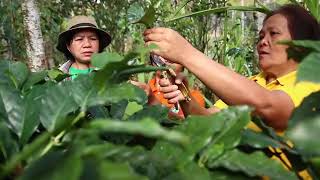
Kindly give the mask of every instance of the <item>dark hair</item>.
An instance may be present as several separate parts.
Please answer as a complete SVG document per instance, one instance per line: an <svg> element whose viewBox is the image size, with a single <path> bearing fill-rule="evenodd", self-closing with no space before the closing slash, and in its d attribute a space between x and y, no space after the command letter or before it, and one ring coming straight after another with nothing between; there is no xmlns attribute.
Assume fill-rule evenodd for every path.
<svg viewBox="0 0 320 180"><path fill-rule="evenodd" d="M288 21L288 28L292 37L293 40L320 40L320 26L315 17L310 14L306 9L299 5L292 4L288 4L283 6L282 6L278 9L275 10L270 13L265 17L264 22L273 15L280 14L286 17Z"/></svg>
<svg viewBox="0 0 320 180"><path fill-rule="evenodd" d="M83 29L77 29L69 32L71 33L66 37L65 42L68 45L70 45L71 41L76 33L77 33L84 30L86 28L81 28ZM102 46L101 36L98 31L95 31L98 37L99 41L99 53L103 51ZM72 54L68 51L64 53L65 56L67 60L74 60L74 58ZM94 32L94 29L93 30Z"/></svg>

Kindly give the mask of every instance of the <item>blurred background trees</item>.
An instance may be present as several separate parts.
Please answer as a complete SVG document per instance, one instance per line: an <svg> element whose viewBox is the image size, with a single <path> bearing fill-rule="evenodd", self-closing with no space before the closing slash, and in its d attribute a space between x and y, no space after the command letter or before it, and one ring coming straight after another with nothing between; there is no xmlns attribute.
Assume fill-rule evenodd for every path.
<svg viewBox="0 0 320 180"><path fill-rule="evenodd" d="M106 50L121 53L125 53L143 43L141 34L145 28L144 26L132 24L132 19L137 16L144 14L144 10L152 3L156 2L156 11L159 17L159 26L165 26L170 27L178 31L186 37L193 45L213 59L248 77L254 74L258 71L255 54L255 46L258 29L260 29L264 14L255 12L230 11L207 15L185 18L167 23L163 23L167 18L217 7L234 6L264 6L271 9L276 7L280 4L290 2L299 3L294 0L283 0L279 1L269 0L163 0L156 1L148 0L69 0L65 1L57 0L49 0L43 1L37 0L33 0L38 8L45 56L45 62L46 68L50 69L57 66L65 61L63 55L56 50L57 38L65 25L66 19L74 15L91 15L95 17L99 26L109 32L113 38L112 44ZM27 62L29 58L27 43L29 37L26 24L23 23L23 8L22 3L28 1L12 0L2 0L0 3L0 59L7 59L13 61L18 61ZM214 99L211 92L192 76L190 76L191 85L202 90L209 99ZM316 1L304 1L305 5L314 9L315 14L319 14L319 8Z"/></svg>

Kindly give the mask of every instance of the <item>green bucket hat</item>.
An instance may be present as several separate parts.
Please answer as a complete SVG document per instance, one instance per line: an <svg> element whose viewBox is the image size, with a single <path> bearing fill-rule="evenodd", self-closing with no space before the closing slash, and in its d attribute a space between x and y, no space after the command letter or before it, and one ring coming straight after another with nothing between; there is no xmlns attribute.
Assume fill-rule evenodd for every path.
<svg viewBox="0 0 320 180"><path fill-rule="evenodd" d="M98 27L96 22L94 18L90 16L74 16L67 22L67 26L65 31L59 34L57 47L56 48L60 51L65 54L66 57L73 57L67 48L67 41L69 37L69 40L74 33L74 32L80 29L94 29L99 37L99 52L100 52L111 43L111 36L105 31L99 28Z"/></svg>

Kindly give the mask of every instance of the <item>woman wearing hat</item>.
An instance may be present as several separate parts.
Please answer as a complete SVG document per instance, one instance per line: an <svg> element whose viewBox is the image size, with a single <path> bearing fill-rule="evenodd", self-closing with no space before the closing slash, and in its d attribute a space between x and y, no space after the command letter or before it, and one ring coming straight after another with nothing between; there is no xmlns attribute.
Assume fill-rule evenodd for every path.
<svg viewBox="0 0 320 180"><path fill-rule="evenodd" d="M91 56L95 53L102 52L104 48L110 44L111 40L110 35L106 32L98 28L96 21L93 17L85 16L75 16L69 20L67 24L67 30L63 32L59 35L57 49L63 53L68 61L58 68L65 73L70 74L72 79L76 78L80 74L88 74L94 69L91 65Z"/></svg>

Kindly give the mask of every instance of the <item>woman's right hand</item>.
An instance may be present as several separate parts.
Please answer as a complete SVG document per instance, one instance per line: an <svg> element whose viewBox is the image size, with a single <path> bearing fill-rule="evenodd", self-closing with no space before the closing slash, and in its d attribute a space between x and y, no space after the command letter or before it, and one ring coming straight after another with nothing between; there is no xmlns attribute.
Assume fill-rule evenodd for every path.
<svg viewBox="0 0 320 180"><path fill-rule="evenodd" d="M157 45L159 49L155 49L151 52L162 57L172 62L183 64L183 62L187 57L191 56L192 53L197 51L190 43L177 32L169 28L157 27L158 28L147 29L144 33L144 41L145 41L147 45L153 44Z"/></svg>
<svg viewBox="0 0 320 180"><path fill-rule="evenodd" d="M182 83L183 81L186 85L186 78L184 74L182 73L178 73L175 79L175 84L172 84L169 79L165 78L160 79L159 83L160 87L159 90L164 93L164 98L168 99L168 101L170 104L174 104L179 102L185 100L185 98L181 92L178 88L178 85Z"/></svg>

